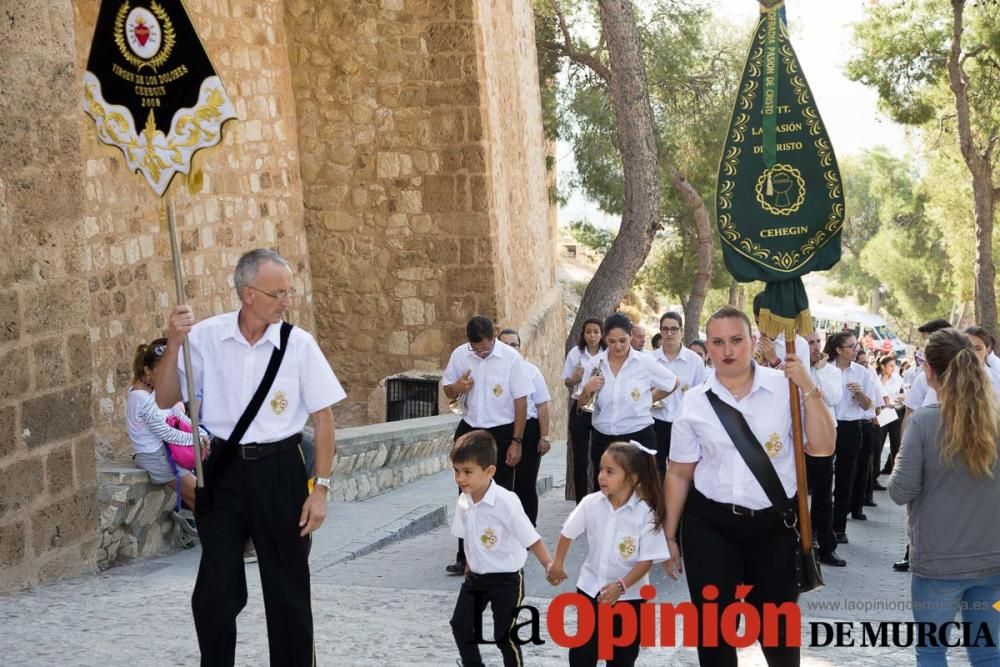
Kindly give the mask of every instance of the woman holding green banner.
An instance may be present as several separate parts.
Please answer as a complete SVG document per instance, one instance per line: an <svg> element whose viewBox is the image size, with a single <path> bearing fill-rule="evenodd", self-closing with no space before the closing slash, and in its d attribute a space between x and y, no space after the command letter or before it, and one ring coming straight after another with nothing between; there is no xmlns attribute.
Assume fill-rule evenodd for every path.
<svg viewBox="0 0 1000 667"><path fill-rule="evenodd" d="M806 451L813 456L829 456L834 452L834 422L804 363L794 354L787 354L783 371L758 366L752 360L753 346L749 318L741 311L728 305L713 314L706 325L708 348L715 370L705 383L688 391L673 425L671 450L665 489L667 516L665 527L671 559L664 564L668 575L674 578L683 571L681 544L687 568L687 582L693 604L717 603L719 610L734 602L741 587L749 586L749 593L740 594L764 619L763 606L797 601L796 559L799 546L792 518L773 503L759 479L767 480L744 456L742 441L757 449L780 492L794 506L797 484L793 446L793 420L790 411L774 408L790 401L789 379L802 391L805 413ZM699 630L698 662L704 667L737 665L736 649ZM776 634L778 640L762 648L769 667L798 666L800 654L781 619ZM739 420L747 425L742 434L731 427Z"/></svg>

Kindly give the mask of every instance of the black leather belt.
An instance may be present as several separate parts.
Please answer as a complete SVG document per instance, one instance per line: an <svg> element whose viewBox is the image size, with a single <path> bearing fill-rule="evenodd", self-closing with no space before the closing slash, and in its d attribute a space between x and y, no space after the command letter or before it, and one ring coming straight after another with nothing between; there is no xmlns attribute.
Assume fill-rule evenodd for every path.
<svg viewBox="0 0 1000 667"><path fill-rule="evenodd" d="M302 434L296 434L283 440L269 443L250 443L239 445L236 449L240 458L244 460L258 460L266 458L288 450L297 447L302 439Z"/></svg>
<svg viewBox="0 0 1000 667"><path fill-rule="evenodd" d="M750 518L761 515L778 514L778 511L772 506L760 509L752 509L732 503L725 503L713 500L709 498L692 486L689 492L689 496L694 496L698 501L737 516ZM796 502L794 495L789 501Z"/></svg>

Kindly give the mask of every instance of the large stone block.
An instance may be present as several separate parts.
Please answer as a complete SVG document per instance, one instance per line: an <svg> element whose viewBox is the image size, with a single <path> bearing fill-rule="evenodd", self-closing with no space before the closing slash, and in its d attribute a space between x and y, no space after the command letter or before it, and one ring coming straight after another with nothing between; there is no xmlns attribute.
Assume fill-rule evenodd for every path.
<svg viewBox="0 0 1000 667"><path fill-rule="evenodd" d="M61 445L49 452L46 458L45 465L46 488L53 495L57 495L74 486L73 446L69 443Z"/></svg>
<svg viewBox="0 0 1000 667"><path fill-rule="evenodd" d="M35 457L18 461L0 469L0 516L19 509L26 506L44 492L44 483L43 464L40 458Z"/></svg>
<svg viewBox="0 0 1000 667"><path fill-rule="evenodd" d="M13 290L0 291L0 344L15 340L20 336L20 318L17 292Z"/></svg>
<svg viewBox="0 0 1000 667"><path fill-rule="evenodd" d="M33 347L33 351L35 366L36 389L45 390L61 386L66 382L67 363L63 353L62 338L49 338L36 343Z"/></svg>
<svg viewBox="0 0 1000 667"><path fill-rule="evenodd" d="M26 525L24 521L19 521L6 525L0 526L0 567L12 567L23 561L25 554L26 539L25 530Z"/></svg>
<svg viewBox="0 0 1000 667"><path fill-rule="evenodd" d="M19 424L17 407L14 405L0 407L0 459L5 457L17 449L19 439L18 435L19 431Z"/></svg>
<svg viewBox="0 0 1000 667"><path fill-rule="evenodd" d="M0 355L0 399L11 398L18 398L27 392L30 386L30 365L28 359L28 350L24 348L16 348Z"/></svg>
<svg viewBox="0 0 1000 667"><path fill-rule="evenodd" d="M24 440L28 447L35 447L85 432L93 427L90 384L50 393L24 402L22 406L22 421Z"/></svg>
<svg viewBox="0 0 1000 667"><path fill-rule="evenodd" d="M77 280L49 280L24 292L24 331L29 334L51 334L76 329L88 319L89 303L84 297L84 290Z"/></svg>
<svg viewBox="0 0 1000 667"><path fill-rule="evenodd" d="M97 527L97 506L94 495L94 489L80 489L75 494L52 503L35 512L31 518L34 551L36 555L71 543L87 535L95 532Z"/></svg>

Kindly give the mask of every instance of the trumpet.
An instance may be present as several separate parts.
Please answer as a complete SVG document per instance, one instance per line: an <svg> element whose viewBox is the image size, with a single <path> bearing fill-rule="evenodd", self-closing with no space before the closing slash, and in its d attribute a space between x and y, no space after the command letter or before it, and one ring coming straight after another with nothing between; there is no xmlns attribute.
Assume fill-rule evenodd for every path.
<svg viewBox="0 0 1000 667"><path fill-rule="evenodd" d="M454 414L462 416L466 415L467 413L468 392L461 394L457 397L449 402L449 408Z"/></svg>
<svg viewBox="0 0 1000 667"><path fill-rule="evenodd" d="M582 392L583 384L582 379L580 380L582 381L575 386L571 395L571 399L575 401L578 400ZM578 371L582 371L584 367L583 367L582 363L578 363L576 370Z"/></svg>
<svg viewBox="0 0 1000 667"><path fill-rule="evenodd" d="M578 405L578 409L589 413L593 413L596 407L597 397L599 391L595 391L591 396L587 403L581 406ZM599 367L594 369L591 377L601 377L601 372Z"/></svg>

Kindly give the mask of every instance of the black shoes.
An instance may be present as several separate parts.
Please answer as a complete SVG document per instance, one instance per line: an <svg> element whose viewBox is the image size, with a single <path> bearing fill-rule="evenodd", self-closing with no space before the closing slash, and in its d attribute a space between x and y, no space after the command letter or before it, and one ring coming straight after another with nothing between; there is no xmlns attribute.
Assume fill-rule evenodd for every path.
<svg viewBox="0 0 1000 667"><path fill-rule="evenodd" d="M869 518L861 511L855 511L851 513L851 518L860 521L864 521Z"/></svg>
<svg viewBox="0 0 1000 667"><path fill-rule="evenodd" d="M849 544L849 541L846 532L836 532L835 535L836 542L839 544Z"/></svg>
<svg viewBox="0 0 1000 667"><path fill-rule="evenodd" d="M877 507L877 504L873 501L875 500L867 500L862 504L866 507Z"/></svg>
<svg viewBox="0 0 1000 667"><path fill-rule="evenodd" d="M446 566L446 572L451 575L460 575L465 573L466 563L463 561L457 561L453 563Z"/></svg>
<svg viewBox="0 0 1000 667"><path fill-rule="evenodd" d="M892 567L894 571L903 572L909 571L909 559L904 559L894 563Z"/></svg>
<svg viewBox="0 0 1000 667"><path fill-rule="evenodd" d="M835 550L828 553L819 552L819 561L823 564L836 567L843 567L847 565L847 561L839 557Z"/></svg>
<svg viewBox="0 0 1000 667"><path fill-rule="evenodd" d="M883 485L876 481L873 486L874 490L879 491L883 491L887 490L887 487L883 486Z"/></svg>

